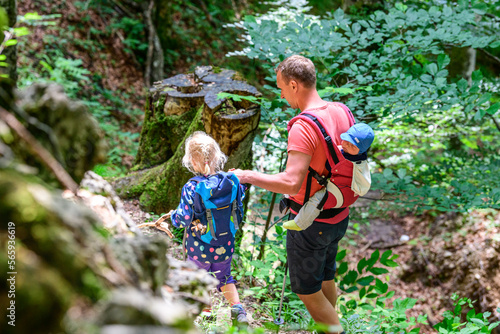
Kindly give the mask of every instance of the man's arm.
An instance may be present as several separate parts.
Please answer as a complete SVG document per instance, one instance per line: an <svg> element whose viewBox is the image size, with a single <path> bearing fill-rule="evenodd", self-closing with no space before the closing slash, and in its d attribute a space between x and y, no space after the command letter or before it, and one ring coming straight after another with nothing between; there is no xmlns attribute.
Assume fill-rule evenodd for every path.
<svg viewBox="0 0 500 334"><path fill-rule="evenodd" d="M271 175L249 170L241 170L239 169L232 171L237 176L241 183L249 183L272 192L286 194L294 195L298 193L305 177L312 157L310 155L297 151L290 151L288 157L287 165L285 171L280 173Z"/></svg>

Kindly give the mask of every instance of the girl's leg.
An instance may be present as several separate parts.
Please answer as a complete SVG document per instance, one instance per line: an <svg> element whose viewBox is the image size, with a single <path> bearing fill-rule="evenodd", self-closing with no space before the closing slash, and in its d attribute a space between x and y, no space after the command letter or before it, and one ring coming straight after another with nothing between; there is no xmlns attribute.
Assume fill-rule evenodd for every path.
<svg viewBox="0 0 500 334"><path fill-rule="evenodd" d="M236 287L234 283L230 283L230 284L223 285L220 289L224 296L231 306L235 305L240 303L240 301L238 293Z"/></svg>

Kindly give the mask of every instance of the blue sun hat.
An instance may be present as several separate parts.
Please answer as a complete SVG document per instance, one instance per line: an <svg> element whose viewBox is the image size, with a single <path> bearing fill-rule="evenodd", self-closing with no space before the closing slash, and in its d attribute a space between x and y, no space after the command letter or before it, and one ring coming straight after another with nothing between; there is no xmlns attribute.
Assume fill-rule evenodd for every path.
<svg viewBox="0 0 500 334"><path fill-rule="evenodd" d="M373 142L374 138L374 132L370 126L364 123L357 123L349 128L346 132L341 134L340 137L343 140L345 140L353 144L359 148L359 155L367 151Z"/></svg>

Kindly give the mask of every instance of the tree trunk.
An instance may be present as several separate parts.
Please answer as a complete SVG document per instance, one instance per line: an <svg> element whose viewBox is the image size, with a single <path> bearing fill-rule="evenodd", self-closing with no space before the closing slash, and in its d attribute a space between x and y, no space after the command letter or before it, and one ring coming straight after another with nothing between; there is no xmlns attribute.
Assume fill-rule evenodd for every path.
<svg viewBox="0 0 500 334"><path fill-rule="evenodd" d="M162 213L176 207L179 201L181 188L193 174L183 168L181 161L184 154L184 142L194 131L203 131L209 134L217 141L228 158L225 169L240 167L247 168L251 167L252 145L257 129L260 116L260 107L246 100L238 101L217 99L217 93L222 92L244 95L259 96L260 94L255 88L237 79L237 72L205 66L196 68L195 73L178 75L165 80L151 88L147 103L146 112L138 151L132 173L115 181L114 186L120 196L127 198L139 198L142 206L151 211Z"/></svg>
<svg viewBox="0 0 500 334"><path fill-rule="evenodd" d="M476 59L477 51L472 48L464 48L454 47L446 51L450 58L450 63L448 67L449 73L450 78L461 77L467 80L470 85L471 81L472 73L475 69L476 65Z"/></svg>
<svg viewBox="0 0 500 334"><path fill-rule="evenodd" d="M5 61L8 65L8 67L0 67L0 74L8 74L9 78L13 80L15 84L17 81L17 67L16 63L17 59L17 46L13 45L6 48L0 53L6 56L6 60ZM0 0L0 8L4 8L6 12L8 20L7 25L12 28L16 23L17 19L17 9L16 0ZM0 31L0 45L4 38L2 31Z"/></svg>
<svg viewBox="0 0 500 334"><path fill-rule="evenodd" d="M380 0L342 0L342 10L347 13L350 14L351 12L350 7L354 7L359 10L363 7L369 8L371 10L382 9L383 7L384 1Z"/></svg>
<svg viewBox="0 0 500 334"><path fill-rule="evenodd" d="M145 70L145 82L147 86L149 86L163 77L164 63L164 54L153 20L153 14L155 11L155 0L150 0L150 4L145 4L144 9L144 16L146 25L148 29L148 49Z"/></svg>

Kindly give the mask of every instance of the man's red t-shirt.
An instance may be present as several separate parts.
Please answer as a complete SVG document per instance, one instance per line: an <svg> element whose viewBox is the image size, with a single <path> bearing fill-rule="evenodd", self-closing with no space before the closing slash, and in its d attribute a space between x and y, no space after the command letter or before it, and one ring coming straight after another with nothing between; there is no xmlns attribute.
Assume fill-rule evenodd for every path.
<svg viewBox="0 0 500 334"><path fill-rule="evenodd" d="M321 175L326 176L328 172L325 166L327 158L325 150L321 141L313 127L309 124L302 120L297 120L293 125L289 132L288 145L287 151L298 151L312 156L310 167L317 171ZM304 110L313 114L321 119L333 140L334 145L340 145L341 141L340 134L346 132L350 126L348 115L340 105L334 102L329 102L323 107ZM346 208L343 212L332 218L326 219L317 219L316 221L334 224L338 223L344 219L349 215L349 208ZM303 181L300 190L295 196L291 196L291 199L298 203L303 203L306 190L307 178L307 173L306 177ZM313 179L311 186L311 196L322 187ZM298 214L293 209L293 213Z"/></svg>

